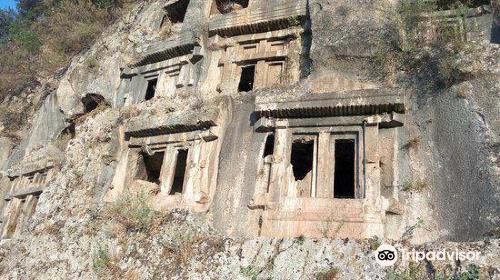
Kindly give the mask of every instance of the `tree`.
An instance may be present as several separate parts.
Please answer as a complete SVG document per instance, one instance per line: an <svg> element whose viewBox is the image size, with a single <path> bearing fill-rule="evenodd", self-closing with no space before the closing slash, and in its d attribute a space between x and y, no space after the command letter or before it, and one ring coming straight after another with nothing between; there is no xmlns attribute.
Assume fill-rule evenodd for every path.
<svg viewBox="0 0 500 280"><path fill-rule="evenodd" d="M0 9L0 44L5 42L8 41L12 31L12 27L15 21L16 21L17 15L15 11L9 8L7 9Z"/></svg>
<svg viewBox="0 0 500 280"><path fill-rule="evenodd" d="M42 10L42 1L40 0L16 0L17 4L16 5L20 18L25 19L23 20L33 21L35 20L42 15L43 11Z"/></svg>

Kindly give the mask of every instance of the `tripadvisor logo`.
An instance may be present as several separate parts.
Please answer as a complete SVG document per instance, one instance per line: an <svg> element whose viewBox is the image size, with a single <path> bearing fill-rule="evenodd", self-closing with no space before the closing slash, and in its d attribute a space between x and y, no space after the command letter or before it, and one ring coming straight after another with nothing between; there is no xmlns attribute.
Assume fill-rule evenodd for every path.
<svg viewBox="0 0 500 280"><path fill-rule="evenodd" d="M414 248L410 251L406 249L401 249L401 253L398 253L397 249L391 245L385 244L381 244L374 253L375 255L376 262L382 266L391 266L395 264L399 257L404 261L412 260L418 263L418 262L426 260L428 261L441 260L459 261L470 260L468 261L476 260L480 258L480 252L468 251L469 252L461 251L457 250L459 249L451 250L447 250L445 249L437 251L416 251Z"/></svg>
<svg viewBox="0 0 500 280"><path fill-rule="evenodd" d="M381 265L382 266L392 266L398 259L398 253L396 249L396 248L391 245L385 244L380 245L375 252L375 256L377 263Z"/></svg>

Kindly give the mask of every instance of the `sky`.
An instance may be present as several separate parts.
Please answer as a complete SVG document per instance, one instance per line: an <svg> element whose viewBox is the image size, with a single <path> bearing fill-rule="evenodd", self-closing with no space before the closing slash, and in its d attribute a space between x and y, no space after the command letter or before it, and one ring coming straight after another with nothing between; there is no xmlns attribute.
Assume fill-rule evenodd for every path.
<svg viewBox="0 0 500 280"><path fill-rule="evenodd" d="M10 7L14 9L16 4L15 1L16 0L0 0L0 8L6 8Z"/></svg>

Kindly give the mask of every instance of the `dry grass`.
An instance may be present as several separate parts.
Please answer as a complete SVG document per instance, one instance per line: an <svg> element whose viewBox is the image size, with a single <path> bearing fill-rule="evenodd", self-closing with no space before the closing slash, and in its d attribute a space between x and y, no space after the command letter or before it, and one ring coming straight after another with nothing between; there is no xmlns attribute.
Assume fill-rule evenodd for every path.
<svg viewBox="0 0 500 280"><path fill-rule="evenodd" d="M409 180L405 182L403 186L403 191L415 192L420 193L426 191L430 189L430 184L422 180L415 181Z"/></svg>
<svg viewBox="0 0 500 280"><path fill-rule="evenodd" d="M15 107L11 106L10 107L2 106L0 108L0 119L3 125L10 131L17 131L21 129L28 121L28 115L27 111L22 108ZM0 79L1 81L1 76Z"/></svg>
<svg viewBox="0 0 500 280"><path fill-rule="evenodd" d="M100 102L97 108L96 108L90 112L81 116L75 120L75 124L82 124L87 118L91 118L95 116L109 108L107 104L104 102Z"/></svg>
<svg viewBox="0 0 500 280"><path fill-rule="evenodd" d="M405 148L412 149L418 149L420 147L422 140L421 136L416 136L409 138L407 144L406 142Z"/></svg>
<svg viewBox="0 0 500 280"><path fill-rule="evenodd" d="M61 133L56 140L52 141L52 144L57 148L62 151L65 151L68 143L73 138L71 134L67 133Z"/></svg>
<svg viewBox="0 0 500 280"><path fill-rule="evenodd" d="M340 269L337 267L333 267L331 268L326 270L315 274L315 279L318 280L331 280L338 279L338 276L340 272Z"/></svg>
<svg viewBox="0 0 500 280"><path fill-rule="evenodd" d="M323 238L336 238L341 229L344 227L345 223L346 222L344 218L337 220L335 213L332 212L317 228ZM318 219L323 219L323 217L319 215Z"/></svg>
<svg viewBox="0 0 500 280"><path fill-rule="evenodd" d="M64 222L60 221L55 223L50 223L46 221L40 226L35 229L33 233L36 236L45 235L43 234L59 237L61 236L61 230L64 226Z"/></svg>
<svg viewBox="0 0 500 280"><path fill-rule="evenodd" d="M108 215L115 220L121 223L125 228L127 232L149 232L153 230L155 226L155 212L147 205L144 194L142 192L138 192L135 194L130 193L130 191L126 190L120 196L108 209Z"/></svg>
<svg viewBox="0 0 500 280"><path fill-rule="evenodd" d="M203 241L203 236L198 232L192 228L174 225L171 225L167 230L172 240L172 242L168 244L165 244L165 248L164 253L170 256L174 256L173 261L176 267L187 264L193 256L197 255L196 250L197 246Z"/></svg>
<svg viewBox="0 0 500 280"><path fill-rule="evenodd" d="M388 83L393 82L395 73L399 70L403 70L419 80L423 87L448 87L468 78L458 71L456 62L459 55L465 53L472 54L476 53L474 43L464 41L464 36L460 28L449 24L449 21L438 13L441 8L451 8L459 11L458 17L464 17L467 7L465 1L447 0L443 3L433 0L402 0L396 5L383 5L379 8L384 16L380 23L385 29L376 40L377 48L374 58L374 66ZM432 14L433 19L424 25L422 14Z"/></svg>

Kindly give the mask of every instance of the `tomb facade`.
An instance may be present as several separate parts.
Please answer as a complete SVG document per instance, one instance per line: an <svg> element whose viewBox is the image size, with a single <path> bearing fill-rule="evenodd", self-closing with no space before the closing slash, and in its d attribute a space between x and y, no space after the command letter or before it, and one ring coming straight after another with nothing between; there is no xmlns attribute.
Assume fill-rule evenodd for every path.
<svg viewBox="0 0 500 280"><path fill-rule="evenodd" d="M188 209L194 211L206 211L209 206L215 192L221 144L221 139L224 135L227 123L227 113L224 109L227 105L228 100L221 98L201 111L173 113L162 117L137 117L130 120L125 130L125 138L118 165L118 171L112 183L112 189L105 198L109 201L114 201L124 190L133 194L144 195L155 210L180 209Z"/></svg>
<svg viewBox="0 0 500 280"><path fill-rule="evenodd" d="M8 171L8 180L2 180L2 189L5 190L2 198L0 222L1 228L1 238L4 239L14 238L20 236L31 216L35 213L38 202L43 191L51 181L54 175L54 163L42 161L27 164L23 167Z"/></svg>
<svg viewBox="0 0 500 280"><path fill-rule="evenodd" d="M262 235L284 237L305 236L328 237L334 236L366 238L384 235L383 225L386 209L393 199L397 200L397 196L383 197L380 192L380 182L383 177L392 182L394 178L380 169L380 150L381 142L387 140L379 137L379 130L393 130L403 125L404 102L400 94L386 90L361 90L349 92L349 99L341 98L336 94L329 94L311 99L307 97L297 98L275 102L267 97L257 98L256 111L261 118L256 122L255 129L256 133L264 133L274 138L274 150L266 147L262 150L264 155L257 170L257 181L253 198L249 205L249 209L259 209L262 221L259 231Z"/></svg>

